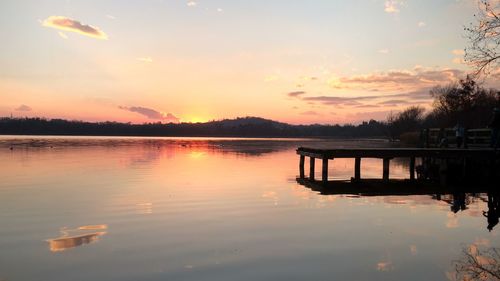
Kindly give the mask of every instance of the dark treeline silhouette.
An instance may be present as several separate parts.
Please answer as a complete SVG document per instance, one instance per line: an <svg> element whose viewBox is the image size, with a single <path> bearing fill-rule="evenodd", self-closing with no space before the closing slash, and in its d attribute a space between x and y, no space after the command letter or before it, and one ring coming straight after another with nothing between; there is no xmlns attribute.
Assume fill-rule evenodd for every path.
<svg viewBox="0 0 500 281"><path fill-rule="evenodd" d="M0 118L0 134L23 135L85 135L118 136L204 136L231 137L329 137L348 138L381 137L385 136L386 128L385 123L373 120L356 125L293 125L255 117L243 117L245 118L230 119L200 123L171 123L167 124L157 123L136 124L112 122L95 122L73 121L58 119L30 118Z"/></svg>

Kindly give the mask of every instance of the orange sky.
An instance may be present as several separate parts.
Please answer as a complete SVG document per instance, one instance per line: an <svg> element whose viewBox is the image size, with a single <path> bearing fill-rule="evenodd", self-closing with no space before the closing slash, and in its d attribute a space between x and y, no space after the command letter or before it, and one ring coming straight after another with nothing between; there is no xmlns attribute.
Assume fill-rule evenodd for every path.
<svg viewBox="0 0 500 281"><path fill-rule="evenodd" d="M248 3L236 1L141 1L137 4L120 1L68 1L63 4L54 0L45 2L8 0L0 2L0 16L6 24L0 25L0 30L6 39L0 58L2 69L0 73L0 116L34 116L98 121L111 120L125 122L194 122L248 116L257 116L292 123L354 123L370 119L385 119L388 113L412 105L430 106L429 88L450 83L465 76L469 68L463 64L463 49L467 43L463 36L463 26L472 21L476 7L472 1L421 1L416 2L390 1L277 1Z"/></svg>

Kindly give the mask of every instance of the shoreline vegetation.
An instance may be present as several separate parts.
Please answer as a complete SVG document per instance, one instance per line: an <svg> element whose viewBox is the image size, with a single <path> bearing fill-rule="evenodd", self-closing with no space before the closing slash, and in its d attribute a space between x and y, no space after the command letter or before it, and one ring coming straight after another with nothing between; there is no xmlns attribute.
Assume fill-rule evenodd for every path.
<svg viewBox="0 0 500 281"><path fill-rule="evenodd" d="M59 119L29 118L16 118L2 117L0 121L0 135L38 135L71 136L138 136L143 137L147 136L154 137L229 137L266 138L299 138L303 137L312 138L386 138L385 123L373 120L356 125L322 125L318 124L306 125L294 125L257 117L245 117L200 123L153 123L137 124L113 122L96 122L74 121Z"/></svg>
<svg viewBox="0 0 500 281"><path fill-rule="evenodd" d="M437 86L430 91L430 95L434 100L432 109L427 111L421 106L411 106L397 113L390 113L386 121L369 120L356 125L350 124L338 125L319 124L303 125L294 125L257 117L243 117L198 123L151 123L139 124L112 122L90 122L58 119L32 118L18 118L6 117L0 118L0 135L45 135L68 136L135 136L168 137L235 137L258 138L326 138L346 139L361 138L385 138L391 141L399 141L409 144L415 144L419 139L419 132L425 128L452 128L459 125L465 128L484 128L488 126L493 115L493 109L500 107L500 91L493 89L485 89L469 76L467 78L445 86Z"/></svg>

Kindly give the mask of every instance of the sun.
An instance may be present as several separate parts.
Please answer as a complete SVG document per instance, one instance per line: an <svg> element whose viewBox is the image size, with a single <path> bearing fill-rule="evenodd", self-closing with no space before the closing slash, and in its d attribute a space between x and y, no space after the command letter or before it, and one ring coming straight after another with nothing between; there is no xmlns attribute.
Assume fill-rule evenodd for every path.
<svg viewBox="0 0 500 281"><path fill-rule="evenodd" d="M194 123L203 123L208 121L208 119L203 117L197 116L189 116L185 118L185 122Z"/></svg>

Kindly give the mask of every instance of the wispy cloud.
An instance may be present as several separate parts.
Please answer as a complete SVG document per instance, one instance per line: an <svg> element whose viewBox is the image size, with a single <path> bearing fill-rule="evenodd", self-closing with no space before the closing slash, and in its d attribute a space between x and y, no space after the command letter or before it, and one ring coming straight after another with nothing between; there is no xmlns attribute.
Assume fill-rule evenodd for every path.
<svg viewBox="0 0 500 281"><path fill-rule="evenodd" d="M113 20L117 19L116 18L115 16L111 15L107 14L109 15L106 15L107 18Z"/></svg>
<svg viewBox="0 0 500 281"><path fill-rule="evenodd" d="M390 52L389 49L385 49L387 48L383 49L380 49L378 52L382 54L388 54Z"/></svg>
<svg viewBox="0 0 500 281"><path fill-rule="evenodd" d="M64 33L60 31L59 30L58 34L61 38L66 39L68 39L68 36Z"/></svg>
<svg viewBox="0 0 500 281"><path fill-rule="evenodd" d="M67 17L61 16L50 16L42 22L43 26L76 33L98 39L107 40L108 38L107 34L98 28L90 25L84 24L78 21Z"/></svg>
<svg viewBox="0 0 500 281"><path fill-rule="evenodd" d="M15 108L16 111L23 111L25 112L32 111L32 108L30 106L22 104L23 105L18 106L20 107Z"/></svg>
<svg viewBox="0 0 500 281"><path fill-rule="evenodd" d="M465 73L461 70L455 69L434 69L421 67L417 67L412 70L396 70L385 72L372 73L363 75L359 75L336 77L329 80L329 85L335 89L357 89L375 91L396 92L416 90L433 86L440 84L445 84L454 82L463 77Z"/></svg>
<svg viewBox="0 0 500 281"><path fill-rule="evenodd" d="M402 4L402 1L394 0L386 0L384 6L384 11L388 13L399 13L401 4Z"/></svg>
<svg viewBox="0 0 500 281"><path fill-rule="evenodd" d="M377 264L376 269L379 271L390 271L394 270L394 267L391 262L387 261L382 261L378 263Z"/></svg>
<svg viewBox="0 0 500 281"><path fill-rule="evenodd" d="M389 99L391 100L387 100L379 102L378 103L379 105L390 106L394 106L410 104L412 102L408 100L398 99Z"/></svg>
<svg viewBox="0 0 500 281"><path fill-rule="evenodd" d="M308 111L300 113L302 115L317 116L322 115L316 111Z"/></svg>
<svg viewBox="0 0 500 281"><path fill-rule="evenodd" d="M290 97L298 97L303 95L307 93L304 91L293 91L295 92L290 92L286 94Z"/></svg>
<svg viewBox="0 0 500 281"><path fill-rule="evenodd" d="M347 97L337 96L319 96L303 97L302 100L307 101L315 101L333 105L339 104L348 105L352 105L353 102L370 101L378 100L383 99L406 99L422 101L427 100L431 100L432 98L429 93L430 88L419 91L393 94L374 95L362 96L351 96Z"/></svg>
<svg viewBox="0 0 500 281"><path fill-rule="evenodd" d="M462 49L455 49L450 52L455 56L452 60L453 63L458 64L465 64L464 55L465 55L465 51Z"/></svg>
<svg viewBox="0 0 500 281"><path fill-rule="evenodd" d="M335 91L341 90L346 92L341 94L323 95L311 95L305 91L298 91L287 93L287 96L302 102L308 106L314 106L318 105L327 106L332 106L338 109L349 109L392 108L411 105L420 105L429 106L433 99L429 92L434 87L438 85L444 85L455 82L464 77L465 73L461 70L453 69L446 69L426 68L421 66L417 66L412 70L398 70L386 72L380 72L361 75L356 75L336 77L328 80L328 84ZM359 94L352 94L355 92Z"/></svg>
<svg viewBox="0 0 500 281"><path fill-rule="evenodd" d="M140 114L150 119L161 120L163 120L169 122L177 123L180 121L177 117L170 113L163 113L153 109L144 107L136 106L129 107L119 106L120 110L121 109Z"/></svg>
<svg viewBox="0 0 500 281"><path fill-rule="evenodd" d="M137 60L143 62L148 63L152 63L153 61L154 60L150 57L140 57L138 58L137 59Z"/></svg>
<svg viewBox="0 0 500 281"><path fill-rule="evenodd" d="M266 82L271 82L276 81L280 79L280 76L276 75L269 75L265 77L264 80Z"/></svg>
<svg viewBox="0 0 500 281"><path fill-rule="evenodd" d="M187 6L192 7L196 7L197 6L197 2L193 1L188 1L187 4Z"/></svg>
<svg viewBox="0 0 500 281"><path fill-rule="evenodd" d="M422 21L419 21L417 24L418 27L425 27L426 25L426 23Z"/></svg>

